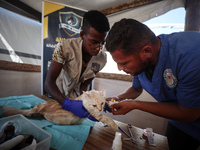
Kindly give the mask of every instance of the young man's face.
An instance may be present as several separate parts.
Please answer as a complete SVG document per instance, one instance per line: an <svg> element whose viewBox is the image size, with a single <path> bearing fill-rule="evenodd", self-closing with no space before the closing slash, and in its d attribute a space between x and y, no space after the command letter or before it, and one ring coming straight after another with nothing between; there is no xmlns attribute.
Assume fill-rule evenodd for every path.
<svg viewBox="0 0 200 150"><path fill-rule="evenodd" d="M88 31L85 34L82 30L81 33L82 31L81 37L83 40L83 50L93 56L96 56L98 54L102 47L104 43L106 35L106 32L102 33L100 33L93 28L91 26Z"/></svg>
<svg viewBox="0 0 200 150"><path fill-rule="evenodd" d="M109 54L111 54L113 59L117 64L119 70L122 70L128 74L129 74L133 76L139 75L141 73L146 69L149 64L148 62L142 61L139 55L140 54L130 55L125 55L120 51L122 50L117 50L111 53Z"/></svg>

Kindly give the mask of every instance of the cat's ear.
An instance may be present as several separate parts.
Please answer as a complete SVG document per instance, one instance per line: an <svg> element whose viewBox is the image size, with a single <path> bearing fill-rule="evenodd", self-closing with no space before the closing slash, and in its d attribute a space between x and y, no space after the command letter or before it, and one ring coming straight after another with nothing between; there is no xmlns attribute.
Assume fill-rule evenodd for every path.
<svg viewBox="0 0 200 150"><path fill-rule="evenodd" d="M105 97L106 97L106 88L104 88L104 89L100 91L100 94Z"/></svg>
<svg viewBox="0 0 200 150"><path fill-rule="evenodd" d="M83 91L83 95L82 96L86 98L89 98L89 93L87 91Z"/></svg>

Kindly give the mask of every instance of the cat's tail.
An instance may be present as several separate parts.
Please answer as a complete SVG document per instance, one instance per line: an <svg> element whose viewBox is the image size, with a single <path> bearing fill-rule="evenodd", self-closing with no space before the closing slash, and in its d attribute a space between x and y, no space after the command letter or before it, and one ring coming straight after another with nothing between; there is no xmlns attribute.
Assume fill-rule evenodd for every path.
<svg viewBox="0 0 200 150"><path fill-rule="evenodd" d="M16 109L10 106L5 106L1 108L2 114L4 117L9 116L20 114L24 115L25 116L30 117L33 113L31 111L32 109L27 110L23 109L25 110L21 109Z"/></svg>

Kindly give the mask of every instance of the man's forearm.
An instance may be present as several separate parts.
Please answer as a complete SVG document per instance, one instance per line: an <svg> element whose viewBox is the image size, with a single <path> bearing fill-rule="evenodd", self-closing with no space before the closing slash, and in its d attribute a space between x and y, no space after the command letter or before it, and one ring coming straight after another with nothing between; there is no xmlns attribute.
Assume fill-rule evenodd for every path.
<svg viewBox="0 0 200 150"><path fill-rule="evenodd" d="M189 121L187 122L193 121L199 118L200 116L200 109L196 108L188 108L184 107L179 104L169 103L152 102L136 101L134 100L133 104L132 104L134 108L132 109L137 109L145 111L156 115L162 117L169 119L181 121Z"/></svg>
<svg viewBox="0 0 200 150"><path fill-rule="evenodd" d="M51 84L45 85L45 89L47 92L48 93L52 96L52 98L59 102L61 105L66 98L66 96L60 92L60 91L56 84L52 83Z"/></svg>

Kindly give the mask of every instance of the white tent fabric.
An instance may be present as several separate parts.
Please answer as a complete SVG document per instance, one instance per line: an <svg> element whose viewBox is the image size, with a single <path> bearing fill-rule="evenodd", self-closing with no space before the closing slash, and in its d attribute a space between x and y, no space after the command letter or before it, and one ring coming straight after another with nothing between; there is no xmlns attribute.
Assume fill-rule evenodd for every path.
<svg viewBox="0 0 200 150"><path fill-rule="evenodd" d="M41 65L41 34L42 24L17 14L9 11L0 7L0 60L3 60L28 64Z"/></svg>
<svg viewBox="0 0 200 150"><path fill-rule="evenodd" d="M170 10L181 7L184 7L184 0L162 0L164 1L157 2L150 4L139 7L134 8L126 10L122 12L117 13L109 15L108 16L109 21L111 26L116 22L122 19L123 18L132 18L138 20L138 21L143 22L155 17L159 16L169 11Z"/></svg>

